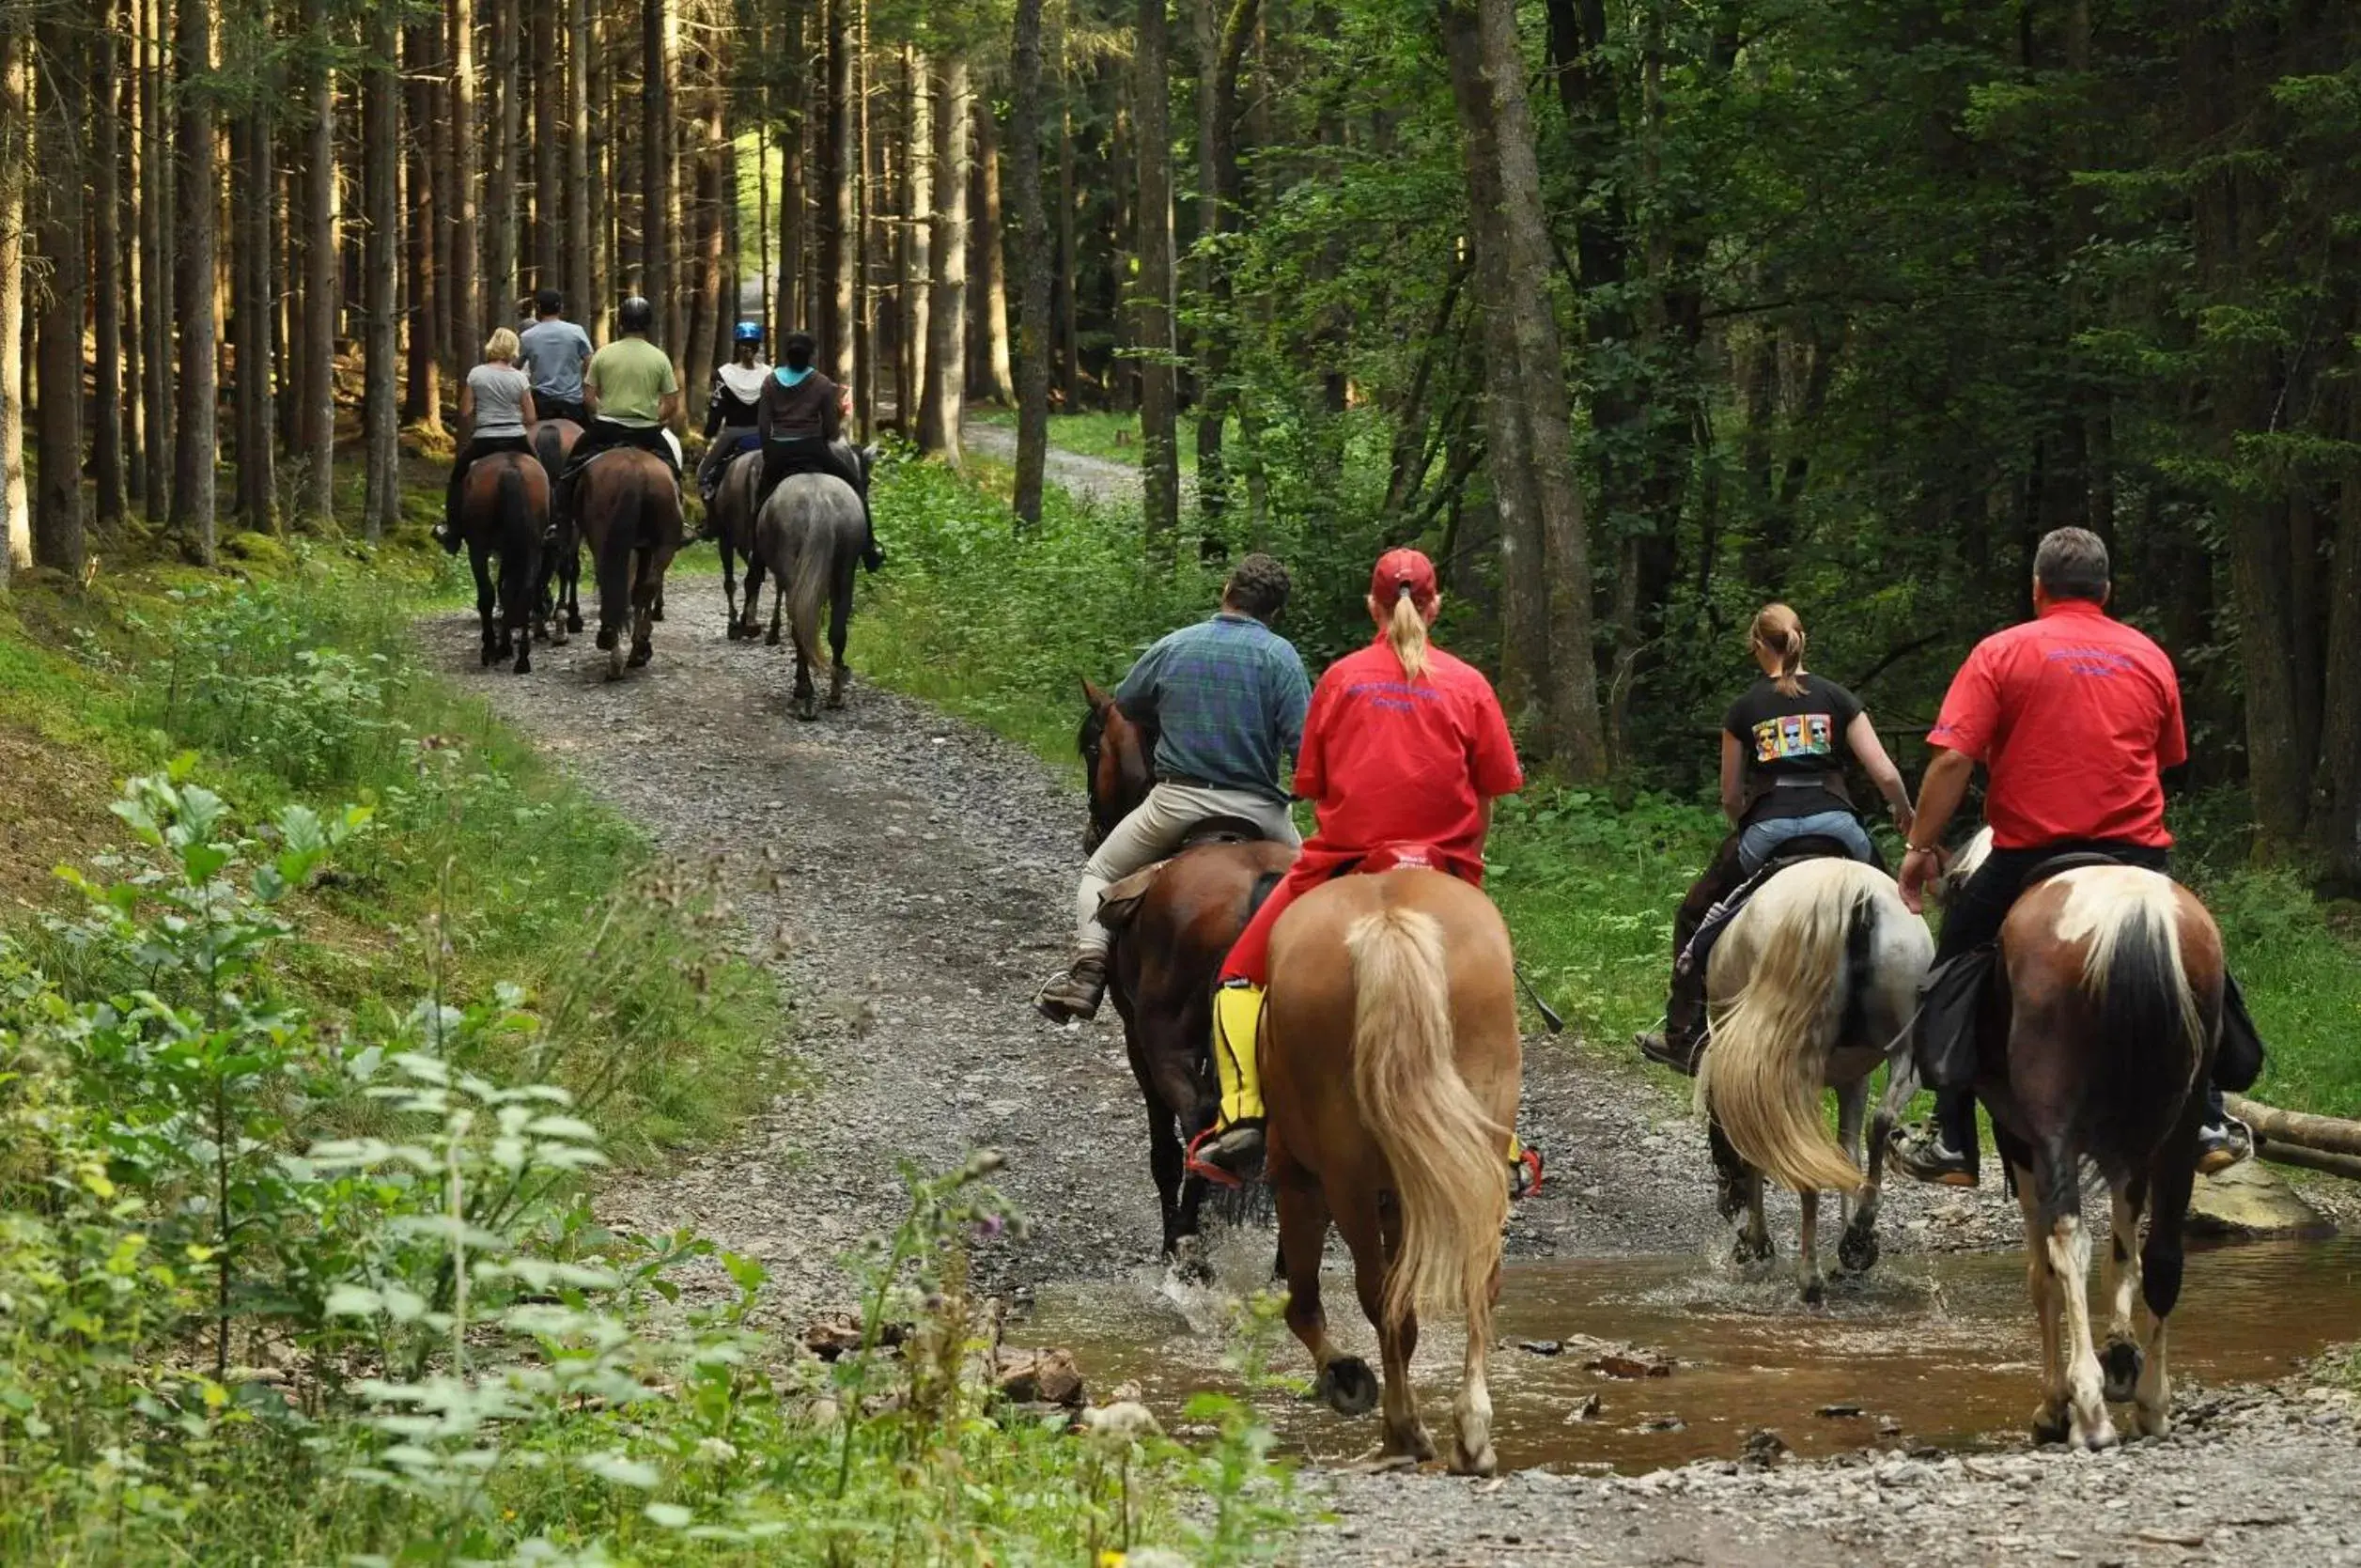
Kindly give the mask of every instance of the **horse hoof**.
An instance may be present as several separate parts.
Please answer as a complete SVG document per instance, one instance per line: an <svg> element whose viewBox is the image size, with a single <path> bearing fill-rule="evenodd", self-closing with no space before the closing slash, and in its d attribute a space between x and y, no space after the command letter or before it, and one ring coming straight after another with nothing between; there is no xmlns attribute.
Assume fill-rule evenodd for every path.
<svg viewBox="0 0 2361 1568"><path fill-rule="evenodd" d="M1826 1294L1825 1281L1819 1278L1814 1278L1802 1284L1800 1295L1803 1304L1810 1307L1818 1307L1825 1304Z"/></svg>
<svg viewBox="0 0 2361 1568"><path fill-rule="evenodd" d="M652 660L652 648L645 645L635 645L630 651L627 660L628 665L633 669L646 665Z"/></svg>
<svg viewBox="0 0 2361 1568"><path fill-rule="evenodd" d="M742 632L738 624L734 620L727 624L725 631L726 640L733 641L739 641L742 637Z"/></svg>
<svg viewBox="0 0 2361 1568"><path fill-rule="evenodd" d="M1377 1380L1365 1361L1356 1357L1342 1357L1332 1360L1320 1374L1313 1392L1340 1416L1354 1417L1367 1413L1377 1405L1380 1391Z"/></svg>
<svg viewBox="0 0 2361 1568"><path fill-rule="evenodd" d="M1841 1240L1838 1255L1840 1265L1846 1273L1858 1274L1867 1273L1876 1265L1881 1256L1880 1245L1873 1231L1857 1231L1848 1228Z"/></svg>
<svg viewBox="0 0 2361 1568"><path fill-rule="evenodd" d="M488 667L494 661L495 654L492 644L485 644L479 651L479 667Z"/></svg>
<svg viewBox="0 0 2361 1568"><path fill-rule="evenodd" d="M578 633L584 629L584 622L578 613L569 613L566 619L566 629L570 633Z"/></svg>
<svg viewBox="0 0 2361 1568"><path fill-rule="evenodd" d="M551 647L564 647L568 645L569 639L566 631L561 628L552 632L550 640Z"/></svg>
<svg viewBox="0 0 2361 1568"><path fill-rule="evenodd" d="M817 713L815 704L810 699L799 699L794 706L794 716L800 722L809 722L816 721Z"/></svg>
<svg viewBox="0 0 2361 1568"><path fill-rule="evenodd" d="M1776 1257L1776 1248L1766 1236L1759 1240L1741 1234L1734 1243L1732 1255L1733 1264L1742 1266L1770 1262Z"/></svg>
<svg viewBox="0 0 2361 1568"><path fill-rule="evenodd" d="M2168 1436L2173 1429L2168 1411L2136 1405L2133 1415L2133 1426L2136 1433L2145 1438L2159 1439Z"/></svg>
<svg viewBox="0 0 2361 1568"><path fill-rule="evenodd" d="M1167 1259L1168 1265L1174 1279L1185 1284L1201 1287L1210 1285L1215 1278L1213 1268L1206 1257L1202 1237L1192 1234L1176 1238Z"/></svg>
<svg viewBox="0 0 2361 1568"><path fill-rule="evenodd" d="M781 635L774 629L767 635L764 640L767 646L778 646L782 640Z"/></svg>
<svg viewBox="0 0 2361 1568"><path fill-rule="evenodd" d="M663 609L660 605L652 609L650 615L651 620L660 624L665 618Z"/></svg>
<svg viewBox="0 0 2361 1568"><path fill-rule="evenodd" d="M2030 1424L2030 1438L2036 1446L2048 1446L2065 1443L2070 1434L2070 1422L2064 1407L2044 1402L2036 1411Z"/></svg>
<svg viewBox="0 0 2361 1568"><path fill-rule="evenodd" d="M2093 1453L2117 1447L2120 1440L2111 1422L2103 1414L2096 1425L2076 1436L2074 1440L2082 1448Z"/></svg>
<svg viewBox="0 0 2361 1568"><path fill-rule="evenodd" d="M614 651L618 644L618 634L614 629L602 627L594 639L595 646L600 651Z"/></svg>
<svg viewBox="0 0 2361 1568"><path fill-rule="evenodd" d="M1492 1445L1487 1441L1481 1449L1471 1453L1464 1448L1457 1450L1451 1467L1452 1473L1459 1475L1488 1478L1495 1474L1498 1467L1497 1454Z"/></svg>
<svg viewBox="0 0 2361 1568"><path fill-rule="evenodd" d="M2100 1358L2105 1381L2103 1398L2111 1403L2121 1404L2133 1401L2143 1365L2143 1358L2139 1347L2129 1340L2118 1339L2108 1343Z"/></svg>

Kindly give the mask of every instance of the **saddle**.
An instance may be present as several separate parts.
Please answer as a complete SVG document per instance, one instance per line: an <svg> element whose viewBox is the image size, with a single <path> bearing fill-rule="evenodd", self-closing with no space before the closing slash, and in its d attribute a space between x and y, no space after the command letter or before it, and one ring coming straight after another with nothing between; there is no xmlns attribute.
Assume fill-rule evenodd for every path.
<svg viewBox="0 0 2361 1568"><path fill-rule="evenodd" d="M1111 932L1123 929L1133 918L1159 875L1171 862L1191 850L1207 846L1268 842L1268 837L1251 820L1233 815L1218 815L1202 819L1187 831L1174 854L1156 862L1111 885L1102 894L1098 909L1099 923ZM1267 871L1258 876L1250 895L1248 918L1262 907L1284 874Z"/></svg>
<svg viewBox="0 0 2361 1568"><path fill-rule="evenodd" d="M1852 859L1849 849L1836 839L1808 834L1783 842L1754 874L1747 878L1708 910L1675 963L1679 973L1703 975L1707 970L1711 951L1718 939L1756 893L1779 872L1803 862L1827 858Z"/></svg>

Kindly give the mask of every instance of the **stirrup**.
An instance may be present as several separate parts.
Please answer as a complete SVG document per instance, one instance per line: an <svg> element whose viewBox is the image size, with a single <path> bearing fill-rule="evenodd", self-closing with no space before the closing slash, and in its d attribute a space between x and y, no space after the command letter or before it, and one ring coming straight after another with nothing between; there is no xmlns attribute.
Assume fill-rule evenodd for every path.
<svg viewBox="0 0 2361 1568"><path fill-rule="evenodd" d="M1188 1145L1185 1157L1185 1172L1215 1185L1228 1188L1240 1188L1246 1185L1247 1178L1200 1157L1200 1149L1240 1126L1251 1125L1240 1122L1228 1127L1210 1126L1199 1133Z"/></svg>
<svg viewBox="0 0 2361 1568"><path fill-rule="evenodd" d="M1518 1201L1537 1195L1544 1186L1545 1160L1541 1149L1527 1143L1518 1160L1512 1163L1511 1201Z"/></svg>

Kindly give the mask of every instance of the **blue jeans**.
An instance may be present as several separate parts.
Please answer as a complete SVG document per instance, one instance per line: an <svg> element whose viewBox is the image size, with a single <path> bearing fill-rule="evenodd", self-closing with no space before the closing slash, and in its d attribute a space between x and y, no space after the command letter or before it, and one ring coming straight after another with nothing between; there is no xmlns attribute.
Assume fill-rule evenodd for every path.
<svg viewBox="0 0 2361 1568"><path fill-rule="evenodd" d="M1867 832L1856 816L1846 811L1830 811L1801 816L1767 819L1754 823L1742 830L1739 850L1744 875L1752 876L1781 846L1796 838L1810 836L1828 838L1842 844L1855 860L1872 862L1874 853Z"/></svg>

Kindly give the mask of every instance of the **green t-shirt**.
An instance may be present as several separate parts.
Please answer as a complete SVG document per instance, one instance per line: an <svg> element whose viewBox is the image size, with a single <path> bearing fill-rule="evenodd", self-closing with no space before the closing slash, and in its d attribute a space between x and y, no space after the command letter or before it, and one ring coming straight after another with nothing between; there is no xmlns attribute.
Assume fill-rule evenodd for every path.
<svg viewBox="0 0 2361 1568"><path fill-rule="evenodd" d="M678 391L672 365L665 353L644 338L629 335L609 343L592 358L584 380L598 399L597 416L628 426L649 427L659 425L660 399Z"/></svg>

